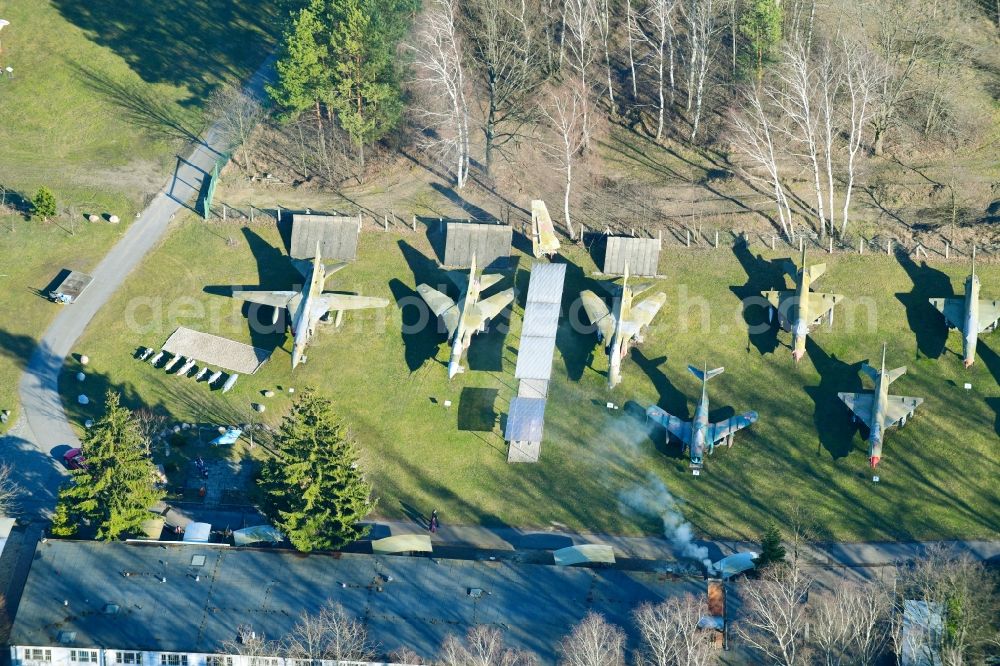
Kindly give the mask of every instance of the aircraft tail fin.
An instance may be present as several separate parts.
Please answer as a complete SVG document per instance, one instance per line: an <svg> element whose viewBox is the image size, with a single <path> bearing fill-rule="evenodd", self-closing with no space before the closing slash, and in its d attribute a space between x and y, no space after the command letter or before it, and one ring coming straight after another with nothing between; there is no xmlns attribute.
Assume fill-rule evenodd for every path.
<svg viewBox="0 0 1000 666"><path fill-rule="evenodd" d="M689 364L688 368L690 372L700 380L707 382L710 379L723 373L725 368L721 367L710 370L703 370Z"/></svg>
<svg viewBox="0 0 1000 666"><path fill-rule="evenodd" d="M811 282L815 281L821 277L825 273L826 267L826 263L821 263L808 267L805 271L810 281Z"/></svg>
<svg viewBox="0 0 1000 666"><path fill-rule="evenodd" d="M907 370L906 365L886 372L885 375L886 382L890 384L900 377L905 374Z"/></svg>

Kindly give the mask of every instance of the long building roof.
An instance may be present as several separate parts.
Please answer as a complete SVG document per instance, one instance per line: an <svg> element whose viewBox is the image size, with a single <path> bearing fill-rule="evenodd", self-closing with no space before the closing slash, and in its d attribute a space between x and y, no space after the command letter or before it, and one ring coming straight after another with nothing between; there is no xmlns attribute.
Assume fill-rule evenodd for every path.
<svg viewBox="0 0 1000 666"><path fill-rule="evenodd" d="M697 591L699 583L670 583L667 577L649 573L519 564L511 561L486 562L419 557L346 554L304 554L276 549L221 548L203 544L173 545L49 540L38 545L11 633L10 645L35 646L99 647L115 649L205 653L223 652L222 643L234 640L239 626L247 625L270 638L278 639L290 630L302 612L316 612L328 599L340 604L352 615L363 619L384 654L405 645L428 658L436 654L447 634L463 634L475 624L492 624L505 630L508 644L537 652L544 662L553 661L559 640L591 609L604 614L612 622L629 628L631 611L643 601L660 601L665 595Z"/></svg>

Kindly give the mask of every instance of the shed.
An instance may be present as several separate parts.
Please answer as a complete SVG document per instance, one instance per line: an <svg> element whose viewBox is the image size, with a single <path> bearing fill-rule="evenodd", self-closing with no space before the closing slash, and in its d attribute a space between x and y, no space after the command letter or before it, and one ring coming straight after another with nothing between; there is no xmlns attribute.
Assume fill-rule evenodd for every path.
<svg viewBox="0 0 1000 666"><path fill-rule="evenodd" d="M606 245L603 268L603 273L615 275L624 275L627 266L630 275L645 276L652 277L657 276L660 250L660 241L656 239L649 239L629 237L609 236L606 240Z"/></svg>
<svg viewBox="0 0 1000 666"><path fill-rule="evenodd" d="M444 262L444 266L456 268L470 267L475 254L477 266L483 268L505 265L510 254L512 239L512 227L507 225L484 223L448 222L447 227Z"/></svg>
<svg viewBox="0 0 1000 666"><path fill-rule="evenodd" d="M560 549L553 552L554 561L556 565L565 566L588 563L598 563L615 564L615 558L612 546L600 544L583 544Z"/></svg>
<svg viewBox="0 0 1000 666"><path fill-rule="evenodd" d="M356 259L361 222L361 216L316 215L312 214L294 214L292 220L291 257L301 259L312 259L316 253L316 243L320 242L321 256L325 259L344 261L352 261Z"/></svg>

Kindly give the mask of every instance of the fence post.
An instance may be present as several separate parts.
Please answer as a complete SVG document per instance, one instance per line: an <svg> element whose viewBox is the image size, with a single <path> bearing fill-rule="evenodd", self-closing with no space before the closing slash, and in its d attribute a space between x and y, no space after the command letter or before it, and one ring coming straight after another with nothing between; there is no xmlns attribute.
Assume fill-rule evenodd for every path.
<svg viewBox="0 0 1000 666"><path fill-rule="evenodd" d="M715 230L714 248L715 246L716 250L719 246L719 234L718 230Z"/></svg>
<svg viewBox="0 0 1000 666"><path fill-rule="evenodd" d="M799 239L799 250L800 254L803 250L804 246L804 236L800 234Z"/></svg>
<svg viewBox="0 0 1000 666"><path fill-rule="evenodd" d="M887 240L887 255L891 255L892 241L892 239L888 239L890 240Z"/></svg>
<svg viewBox="0 0 1000 666"><path fill-rule="evenodd" d="M829 239L829 253L832 254L833 252L833 240L832 235Z"/></svg>
<svg viewBox="0 0 1000 666"><path fill-rule="evenodd" d="M859 236L859 254L863 256L864 247L865 243L863 238Z"/></svg>
<svg viewBox="0 0 1000 666"><path fill-rule="evenodd" d="M276 220L279 225L281 222L282 214L280 205L276 206Z"/></svg>
<svg viewBox="0 0 1000 666"><path fill-rule="evenodd" d="M773 252L776 248L776 234L772 234L771 245L771 249Z"/></svg>
<svg viewBox="0 0 1000 666"><path fill-rule="evenodd" d="M415 213L412 217L411 227L413 232L416 232L416 225L417 223Z"/></svg>
<svg viewBox="0 0 1000 666"><path fill-rule="evenodd" d="M950 243L947 241L945 241L945 258L949 260L950 252Z"/></svg>
<svg viewBox="0 0 1000 666"><path fill-rule="evenodd" d="M658 230L658 244L660 249L662 250L662 229Z"/></svg>
<svg viewBox="0 0 1000 666"><path fill-rule="evenodd" d="M386 231L388 230L388 216L384 214L383 217L383 230Z"/></svg>
<svg viewBox="0 0 1000 666"><path fill-rule="evenodd" d="M223 216L222 216L224 223L227 219L227 205L223 203Z"/></svg>
<svg viewBox="0 0 1000 666"><path fill-rule="evenodd" d="M689 248L691 244L691 234L690 229L686 229L686 246Z"/></svg>
<svg viewBox="0 0 1000 666"><path fill-rule="evenodd" d="M254 221L254 208L252 204L251 203L249 207L250 211L250 221L252 225Z"/></svg>

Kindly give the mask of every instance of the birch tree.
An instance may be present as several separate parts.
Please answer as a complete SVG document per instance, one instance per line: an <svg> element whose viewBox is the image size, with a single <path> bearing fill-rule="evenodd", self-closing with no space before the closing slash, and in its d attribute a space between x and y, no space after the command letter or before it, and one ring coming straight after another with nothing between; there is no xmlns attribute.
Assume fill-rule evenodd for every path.
<svg viewBox="0 0 1000 666"><path fill-rule="evenodd" d="M847 664L866 666L877 663L883 656L889 644L892 600L888 591L880 581L867 581L859 583L845 583L831 593L820 595L810 601L810 640L815 650L817 659L828 666Z"/></svg>
<svg viewBox="0 0 1000 666"><path fill-rule="evenodd" d="M468 178L470 164L469 145L469 111L465 93L465 78L459 39L457 32L454 0L432 0L423 17L422 25L416 34L414 66L417 72L417 82L424 90L426 98L417 113L433 137L427 140L428 148L438 153L443 162L453 164L456 186L463 188Z"/></svg>
<svg viewBox="0 0 1000 666"><path fill-rule="evenodd" d="M707 666L717 662L717 651L709 641L707 635L698 630L698 624L703 614L704 602L689 594L680 597L670 597L660 604L644 604L633 614L643 643L636 661L639 666Z"/></svg>
<svg viewBox="0 0 1000 666"><path fill-rule="evenodd" d="M843 71L830 43L826 41L819 50L816 72L816 96L818 117L820 151L822 155L827 191L827 201L829 205L829 227L831 235L835 229L835 188L833 158L835 143L840 136L839 105L843 79Z"/></svg>
<svg viewBox="0 0 1000 666"><path fill-rule="evenodd" d="M504 643L502 631L495 627L478 625L471 628L463 640L454 635L450 635L445 639L438 662L443 666L534 666L537 662L534 655L525 651L520 651L507 647Z"/></svg>
<svg viewBox="0 0 1000 666"><path fill-rule="evenodd" d="M570 202L574 163L585 144L585 127L584 95L574 87L567 91L549 93L550 101L544 113L555 136L554 141L543 144L543 150L555 163L557 167L564 175L564 219L569 237L574 240L575 236L570 213Z"/></svg>
<svg viewBox="0 0 1000 666"><path fill-rule="evenodd" d="M691 121L692 127L690 137L692 142L696 139L699 128L705 91L705 85L715 47L715 38L717 33L715 0L688 0L684 7L684 15L687 23L688 55L689 66L687 112L694 112Z"/></svg>
<svg viewBox="0 0 1000 666"><path fill-rule="evenodd" d="M361 622L347 615L346 611L338 604L328 601L317 613L304 613L284 640L284 654L290 658L310 661L315 664L321 661L373 661L375 652L368 640L367 630Z"/></svg>
<svg viewBox="0 0 1000 666"><path fill-rule="evenodd" d="M807 619L805 600L813 581L800 567L793 563L773 566L761 571L759 580L747 580L739 590L739 594L743 601L743 617L737 625L737 632L750 648L770 662L790 666L802 662Z"/></svg>
<svg viewBox="0 0 1000 666"><path fill-rule="evenodd" d="M561 643L560 666L625 666L625 634L619 627L609 624L601 615L591 612L585 617Z"/></svg>
<svg viewBox="0 0 1000 666"><path fill-rule="evenodd" d="M741 170L748 179L762 183L771 190L782 232L791 240L792 215L780 174L775 145L775 127L765 101L767 97L761 86L756 86L743 93L743 108L733 115L731 122L734 133L733 144L735 149L749 161L749 168L741 166Z"/></svg>
<svg viewBox="0 0 1000 666"><path fill-rule="evenodd" d="M872 103L877 87L884 78L879 72L870 52L856 43L851 43L845 38L843 42L843 53L845 61L845 87L847 95L846 131L847 135L847 159L841 221L841 235L845 234L849 220L849 208L856 174L857 156L862 145L865 129L872 116L873 107Z"/></svg>
<svg viewBox="0 0 1000 666"><path fill-rule="evenodd" d="M661 139L665 121L666 99L665 88L666 84L665 75L669 77L671 104L674 100L675 80L674 44L676 31L674 22L679 0L651 0L647 9L641 17L637 19L636 24L639 28L641 37L654 54L652 68L656 71L657 91L657 111L658 117L656 139Z"/></svg>
<svg viewBox="0 0 1000 666"><path fill-rule="evenodd" d="M607 83L607 90L609 101L613 108L615 103L614 92L614 87L612 77L609 42L611 38L614 27L612 20L613 14L611 4L613 0L595 0L595 25L603 46Z"/></svg>
<svg viewBox="0 0 1000 666"><path fill-rule="evenodd" d="M577 80L577 90L580 119L580 130L582 138L582 149L589 147L590 137L590 122L589 103L591 82L588 75L595 59L595 34L597 30L597 11L596 0L565 0L563 13L564 21L564 34L563 41L566 47L567 59Z"/></svg>

